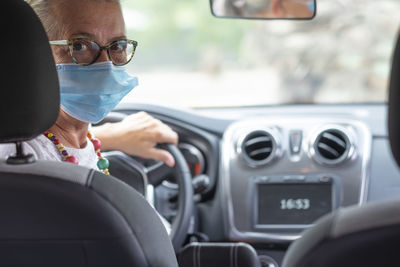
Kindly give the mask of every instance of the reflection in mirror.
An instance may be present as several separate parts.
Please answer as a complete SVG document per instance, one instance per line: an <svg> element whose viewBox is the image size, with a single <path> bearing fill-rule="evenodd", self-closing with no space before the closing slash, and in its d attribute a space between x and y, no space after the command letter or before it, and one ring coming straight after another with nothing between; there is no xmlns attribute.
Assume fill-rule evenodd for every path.
<svg viewBox="0 0 400 267"><path fill-rule="evenodd" d="M213 15L217 17L243 18L262 19L311 19L315 16L316 8L316 0L210 0L211 7Z"/></svg>

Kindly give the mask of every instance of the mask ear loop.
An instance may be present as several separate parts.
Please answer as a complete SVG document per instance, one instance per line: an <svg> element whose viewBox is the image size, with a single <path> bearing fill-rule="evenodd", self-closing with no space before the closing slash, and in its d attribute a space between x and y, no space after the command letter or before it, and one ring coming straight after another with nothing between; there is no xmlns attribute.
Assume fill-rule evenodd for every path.
<svg viewBox="0 0 400 267"><path fill-rule="evenodd" d="M73 55L73 41L72 41L68 44L69 52L69 53L72 59L75 64L81 65L82 64L78 63L76 59Z"/></svg>

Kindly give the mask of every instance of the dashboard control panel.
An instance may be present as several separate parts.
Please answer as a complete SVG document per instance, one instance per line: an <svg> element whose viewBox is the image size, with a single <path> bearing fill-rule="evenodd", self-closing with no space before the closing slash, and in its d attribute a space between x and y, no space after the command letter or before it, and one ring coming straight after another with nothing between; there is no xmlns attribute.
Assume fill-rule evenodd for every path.
<svg viewBox="0 0 400 267"><path fill-rule="evenodd" d="M365 202L368 179L368 170L372 136L368 128L362 122L351 120L339 120L317 117L308 119L291 117L275 117L273 118L257 118L238 121L230 125L223 136L221 153L220 176L220 189L223 196L223 205L229 237L235 240L270 242L290 241L298 238L303 230L313 225L314 221L322 216L339 208Z"/></svg>

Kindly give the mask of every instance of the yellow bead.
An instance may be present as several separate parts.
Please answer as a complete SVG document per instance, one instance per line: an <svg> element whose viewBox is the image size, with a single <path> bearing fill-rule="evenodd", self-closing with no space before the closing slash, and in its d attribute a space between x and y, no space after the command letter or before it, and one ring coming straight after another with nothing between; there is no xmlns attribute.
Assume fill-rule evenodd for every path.
<svg viewBox="0 0 400 267"><path fill-rule="evenodd" d="M50 133L46 136L49 138L53 137L53 135L54 134Z"/></svg>

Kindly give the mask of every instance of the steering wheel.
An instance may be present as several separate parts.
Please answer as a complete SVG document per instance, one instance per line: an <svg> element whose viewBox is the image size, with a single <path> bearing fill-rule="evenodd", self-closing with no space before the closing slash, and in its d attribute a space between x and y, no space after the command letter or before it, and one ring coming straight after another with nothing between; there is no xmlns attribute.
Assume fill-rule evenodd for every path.
<svg viewBox="0 0 400 267"><path fill-rule="evenodd" d="M155 187L163 182L166 178L174 177L178 185L178 209L177 214L172 224L172 228L170 233L170 237L175 251L178 251L182 246L185 240L190 227L190 223L193 213L193 189L192 185L191 174L188 168L187 163L180 151L176 146L169 144L162 144L157 146L171 153L175 160L175 166L172 168L160 162L150 166L145 166L140 162L120 151L105 152L104 154L110 162L110 174L123 181L145 195L148 183ZM132 175L125 175L133 172L143 177L143 184L137 183L137 180L132 179Z"/></svg>

